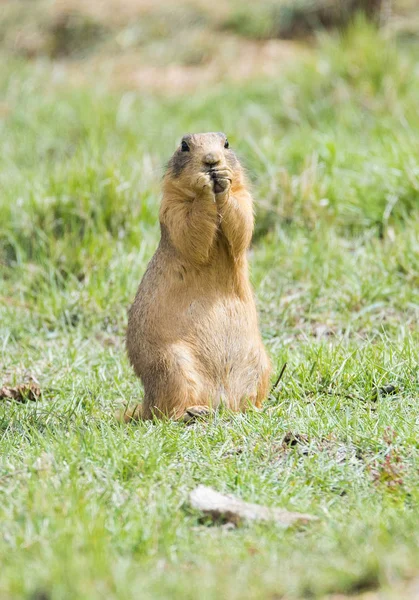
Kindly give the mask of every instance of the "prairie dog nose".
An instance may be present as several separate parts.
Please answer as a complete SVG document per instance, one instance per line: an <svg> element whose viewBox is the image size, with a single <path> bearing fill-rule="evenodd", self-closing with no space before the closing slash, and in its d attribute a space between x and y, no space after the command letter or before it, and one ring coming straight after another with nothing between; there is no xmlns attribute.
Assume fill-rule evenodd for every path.
<svg viewBox="0 0 419 600"><path fill-rule="evenodd" d="M221 159L221 155L215 152L208 152L204 157L204 163L209 166L215 165L219 163Z"/></svg>

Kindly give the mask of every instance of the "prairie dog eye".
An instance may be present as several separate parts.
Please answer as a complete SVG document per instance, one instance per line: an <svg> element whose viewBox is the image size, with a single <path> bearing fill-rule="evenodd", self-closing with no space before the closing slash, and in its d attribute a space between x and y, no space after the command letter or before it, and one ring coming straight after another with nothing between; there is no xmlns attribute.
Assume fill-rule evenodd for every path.
<svg viewBox="0 0 419 600"><path fill-rule="evenodd" d="M229 142L227 138L225 141L224 148L228 149L229 147Z"/></svg>
<svg viewBox="0 0 419 600"><path fill-rule="evenodd" d="M188 152L190 149L187 143L185 142L187 141L182 141L181 146L181 150L184 152Z"/></svg>

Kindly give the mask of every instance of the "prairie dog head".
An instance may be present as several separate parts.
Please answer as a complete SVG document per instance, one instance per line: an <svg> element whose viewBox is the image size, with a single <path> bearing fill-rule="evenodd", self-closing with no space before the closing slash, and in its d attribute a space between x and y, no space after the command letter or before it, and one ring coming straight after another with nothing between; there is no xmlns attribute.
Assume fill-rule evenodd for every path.
<svg viewBox="0 0 419 600"><path fill-rule="evenodd" d="M244 177L243 170L237 157L230 148L226 135L220 133L201 133L184 135L177 149L168 163L165 178L165 188L174 188L178 191L182 190L185 195L192 197L195 191L197 182L203 174L208 175L213 183L213 191L215 195L225 193L225 181L227 177L230 182L232 191L244 185Z"/></svg>

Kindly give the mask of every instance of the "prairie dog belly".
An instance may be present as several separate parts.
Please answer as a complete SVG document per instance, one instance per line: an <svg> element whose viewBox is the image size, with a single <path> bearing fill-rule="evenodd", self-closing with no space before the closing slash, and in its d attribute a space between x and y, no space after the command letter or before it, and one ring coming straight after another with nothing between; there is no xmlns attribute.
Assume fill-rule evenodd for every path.
<svg viewBox="0 0 419 600"><path fill-rule="evenodd" d="M191 319L188 333L185 337L185 342L192 351L197 367L217 395L221 395L228 405L240 398L253 396L257 387L259 375L265 356L258 330L255 326L257 322L256 310L254 304L232 297L218 298L216 302L210 303L196 299L192 301L187 310L188 317ZM239 409L238 405L229 407Z"/></svg>
<svg viewBox="0 0 419 600"><path fill-rule="evenodd" d="M245 302L238 298L228 297L219 297L213 301L204 299L197 299L191 300L184 316L185 333L189 343L194 342L204 350L206 344L211 344L211 350L215 350L221 353L234 353L247 346L254 344L254 332L256 320L256 313L253 304Z"/></svg>

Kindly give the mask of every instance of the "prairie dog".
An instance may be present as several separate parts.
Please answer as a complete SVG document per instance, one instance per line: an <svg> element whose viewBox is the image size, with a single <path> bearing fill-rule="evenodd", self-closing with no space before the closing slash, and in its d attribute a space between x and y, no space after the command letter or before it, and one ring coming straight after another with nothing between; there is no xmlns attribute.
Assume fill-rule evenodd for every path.
<svg viewBox="0 0 419 600"><path fill-rule="evenodd" d="M163 183L163 194L159 215L162 239L146 270L129 313L126 343L129 358L135 372L144 385L144 403L125 415L125 420L156 417L183 418L188 414L196 414L217 408L221 401L232 411L241 411L252 405L259 407L268 393L270 365L259 331L256 307L248 273L247 250L251 241L254 222L252 200L243 170L223 133L186 134L168 164Z"/></svg>

